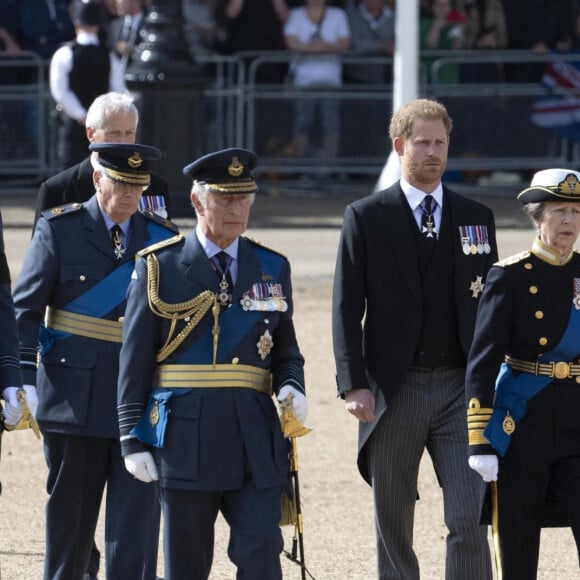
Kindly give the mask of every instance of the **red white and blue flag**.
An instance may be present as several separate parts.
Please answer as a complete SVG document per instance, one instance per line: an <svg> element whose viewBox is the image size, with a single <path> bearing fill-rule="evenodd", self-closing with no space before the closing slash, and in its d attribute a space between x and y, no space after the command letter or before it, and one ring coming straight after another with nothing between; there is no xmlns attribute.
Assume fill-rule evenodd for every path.
<svg viewBox="0 0 580 580"><path fill-rule="evenodd" d="M549 90L549 96L542 98L535 102L532 114L532 122L540 127L554 130L558 135L580 142L580 59L578 62L566 61L556 61L549 64L542 78L542 84Z"/></svg>

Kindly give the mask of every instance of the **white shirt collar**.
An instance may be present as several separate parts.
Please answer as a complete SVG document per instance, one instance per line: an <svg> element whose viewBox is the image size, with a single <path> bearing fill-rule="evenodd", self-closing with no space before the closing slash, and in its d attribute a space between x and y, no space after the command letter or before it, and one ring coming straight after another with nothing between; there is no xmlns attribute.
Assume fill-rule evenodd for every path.
<svg viewBox="0 0 580 580"><path fill-rule="evenodd" d="M76 35L76 40L77 44L85 46L88 45L99 45L99 39L97 35L93 33L90 33L85 31L81 31Z"/></svg>
<svg viewBox="0 0 580 580"><path fill-rule="evenodd" d="M404 193L412 211L415 211L418 207L427 193L418 189L411 185L402 177L400 180L400 186ZM430 192L437 203L439 208L442 208L443 202L443 188L441 182L437 186L434 191Z"/></svg>

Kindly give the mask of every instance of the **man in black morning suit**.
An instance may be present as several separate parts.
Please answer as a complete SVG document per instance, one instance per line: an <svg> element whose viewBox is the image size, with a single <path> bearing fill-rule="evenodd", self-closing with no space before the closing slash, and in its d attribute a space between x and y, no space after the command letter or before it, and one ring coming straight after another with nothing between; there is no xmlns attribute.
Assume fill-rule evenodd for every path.
<svg viewBox="0 0 580 580"><path fill-rule="evenodd" d="M361 475L373 488L378 554L378 579L419 580L419 565L413 549L413 523L419 465L425 448L431 456L443 492L446 524L448 528L446 580L491 580L491 567L485 527L479 527L478 499L484 487L466 468L467 438L464 415L464 382L465 364L472 338L478 301L488 269L497 259L493 214L487 207L458 195L442 185L452 124L445 108L435 101L420 99L405 105L391 120L390 135L401 163L402 179L389 188L360 199L346 207L335 275L333 302L333 336L339 395L345 399L347 411L360 420L358 465Z"/></svg>
<svg viewBox="0 0 580 580"><path fill-rule="evenodd" d="M86 121L87 138L89 142L135 143L139 114L137 108L130 97L122 93L110 92L97 97L88 109ZM34 221L35 225L44 210L70 203L82 203L88 201L95 192L93 178L96 162L96 153L91 155L87 148L87 158L81 162L50 177L40 185ZM139 209L152 211L164 218L168 218L169 202L169 194L167 182L155 173L151 173L151 183L144 191L139 203Z"/></svg>

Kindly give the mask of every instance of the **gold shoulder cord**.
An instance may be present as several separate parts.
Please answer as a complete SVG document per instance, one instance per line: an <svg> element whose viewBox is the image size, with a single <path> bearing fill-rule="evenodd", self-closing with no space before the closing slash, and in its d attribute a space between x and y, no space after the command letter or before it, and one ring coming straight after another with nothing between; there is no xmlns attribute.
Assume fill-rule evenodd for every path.
<svg viewBox="0 0 580 580"><path fill-rule="evenodd" d="M148 254L147 259L147 282L149 306L156 315L171 320L171 327L164 345L157 354L157 362L161 362L171 355L183 342L211 307L214 318L213 337L213 362L215 366L219 331L218 319L220 308L215 294L208 289L186 302L170 304L163 301L158 295L159 281L159 264L155 254ZM175 335L177 320L185 320L186 324L180 332Z"/></svg>

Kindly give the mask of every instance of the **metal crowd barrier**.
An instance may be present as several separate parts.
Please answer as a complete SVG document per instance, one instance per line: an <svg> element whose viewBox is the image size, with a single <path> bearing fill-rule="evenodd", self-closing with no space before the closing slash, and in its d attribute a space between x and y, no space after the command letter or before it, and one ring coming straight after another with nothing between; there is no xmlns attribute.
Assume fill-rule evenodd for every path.
<svg viewBox="0 0 580 580"><path fill-rule="evenodd" d="M260 172L272 181L333 175L347 179L378 176L390 151L388 124L392 106L392 85L390 80L365 84L345 82L341 87L332 89L321 87L306 91L297 90L287 81L287 73L296 54L282 51L243 53L233 56L204 56L197 60L207 73L207 80L200 89L202 93L203 149L207 151L236 145L254 149L260 157ZM454 120L447 177L465 185L478 185L481 177L499 172L526 174L548 166L577 166L580 159L580 147L574 137L535 124L532 119L537 100L559 94L541 83L542 71L554 62L579 63L580 55L566 54L535 55L522 51L425 51L421 53L420 95L437 98L447 106ZM55 118L50 114L54 107L47 85L47 63L26 52L21 58L0 58L0 127L3 131L0 146L0 189L9 180L36 182L55 172ZM338 108L338 149L335 157L330 159L323 146L324 139L319 125L313 127L312 148L301 156L296 147L294 125L297 108L308 103ZM518 73L525 67L535 70L536 76L523 82L501 78L485 82L477 67L496 67ZM374 66L389 69L393 62L391 58L363 56L350 53L341 57L344 67ZM469 82L444 83L445 69L455 67L472 74ZM188 131L187 127L166 126L169 144L171 132ZM15 71L20 71L26 82L19 82ZM564 93L573 96L576 89L568 88Z"/></svg>
<svg viewBox="0 0 580 580"><path fill-rule="evenodd" d="M48 173L51 161L49 151L53 135L49 113L50 97L47 88L47 63L32 52L23 52L17 57L0 55L0 177L4 179L9 178L24 180L38 180Z"/></svg>

